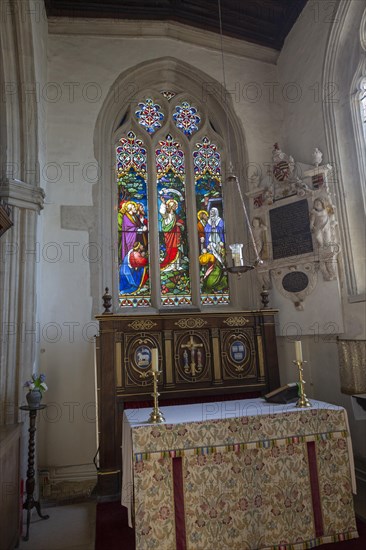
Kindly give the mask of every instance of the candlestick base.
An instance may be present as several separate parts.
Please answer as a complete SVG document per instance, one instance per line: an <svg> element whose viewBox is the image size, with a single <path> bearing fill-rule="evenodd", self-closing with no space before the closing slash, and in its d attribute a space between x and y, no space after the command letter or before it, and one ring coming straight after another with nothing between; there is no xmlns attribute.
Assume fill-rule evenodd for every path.
<svg viewBox="0 0 366 550"><path fill-rule="evenodd" d="M153 410L150 415L148 421L148 423L164 423L165 421L165 419L163 415L159 409L157 411Z"/></svg>
<svg viewBox="0 0 366 550"><path fill-rule="evenodd" d="M296 404L296 407L299 408L305 408L313 406L306 396L301 396L303 397L300 397Z"/></svg>
<svg viewBox="0 0 366 550"><path fill-rule="evenodd" d="M298 367L299 373L299 382L298 384L299 398L296 404L297 409L298 408L307 408L312 406L311 402L308 399L305 393L304 387L306 383L303 378L303 364L307 362L299 359L297 359L292 362Z"/></svg>

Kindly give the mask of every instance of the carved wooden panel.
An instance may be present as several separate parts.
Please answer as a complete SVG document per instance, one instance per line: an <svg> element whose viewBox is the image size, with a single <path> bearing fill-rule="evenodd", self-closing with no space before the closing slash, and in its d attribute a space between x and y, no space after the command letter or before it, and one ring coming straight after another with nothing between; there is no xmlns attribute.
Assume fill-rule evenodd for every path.
<svg viewBox="0 0 366 550"><path fill-rule="evenodd" d="M162 361L162 337L160 333L153 331L148 333L144 332L133 334L125 334L124 339L123 368L125 376L125 389L131 388L134 392L143 389L146 391L147 384L151 387L152 382L151 367L151 350L157 347L160 360L160 368Z"/></svg>
<svg viewBox="0 0 366 550"><path fill-rule="evenodd" d="M190 383L195 384L199 382L212 382L210 342L210 332L207 330L201 330L200 332L194 331L174 331L174 352L175 380L178 385L182 383Z"/></svg>
<svg viewBox="0 0 366 550"><path fill-rule="evenodd" d="M257 371L257 367L253 329L248 328L243 330L237 329L224 329L220 331L222 350L223 375L225 380L234 378L241 379L256 379Z"/></svg>

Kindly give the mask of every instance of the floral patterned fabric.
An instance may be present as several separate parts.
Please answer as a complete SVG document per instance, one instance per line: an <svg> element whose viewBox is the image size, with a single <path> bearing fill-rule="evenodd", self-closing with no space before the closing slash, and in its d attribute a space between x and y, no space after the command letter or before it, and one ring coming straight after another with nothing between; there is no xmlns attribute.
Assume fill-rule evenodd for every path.
<svg viewBox="0 0 366 550"><path fill-rule="evenodd" d="M134 477L136 548L140 550L150 549L169 550L208 550L219 548L223 550L309 548L323 543L357 537L352 497L347 425L344 409L323 408L297 409L281 413L246 416L209 421L140 426L132 428ZM178 496L173 464L174 460L182 460L182 494ZM178 529L176 508L183 505L185 511L183 524Z"/></svg>

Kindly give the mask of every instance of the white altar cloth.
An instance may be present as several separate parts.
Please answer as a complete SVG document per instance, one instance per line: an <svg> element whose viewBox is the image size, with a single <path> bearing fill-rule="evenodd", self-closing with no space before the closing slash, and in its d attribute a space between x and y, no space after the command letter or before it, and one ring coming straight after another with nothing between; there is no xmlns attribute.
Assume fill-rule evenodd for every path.
<svg viewBox="0 0 366 550"><path fill-rule="evenodd" d="M300 410L307 411L318 409L343 410L349 435L348 421L346 412L342 407L319 401L311 400L312 406L305 409L299 409L294 403L288 404L271 404L260 398L240 400L182 405L166 406L159 407L165 418L165 424L176 425L222 420L233 418L295 413ZM133 463L132 430L140 426L149 426L148 419L152 410L151 408L125 409L123 416L122 439L122 481L121 502L128 510L128 526L133 527L132 515L133 509ZM350 436L347 440L353 493L356 492L353 455Z"/></svg>

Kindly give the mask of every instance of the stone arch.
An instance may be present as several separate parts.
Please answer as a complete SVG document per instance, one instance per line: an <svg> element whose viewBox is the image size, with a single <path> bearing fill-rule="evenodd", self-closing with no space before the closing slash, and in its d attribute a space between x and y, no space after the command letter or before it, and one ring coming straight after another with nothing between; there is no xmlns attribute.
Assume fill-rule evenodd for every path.
<svg viewBox="0 0 366 550"><path fill-rule="evenodd" d="M100 292L104 286L112 286L113 294L117 296L117 270L113 268L115 260L112 240L113 228L112 215L115 199L112 189L114 162L111 156L111 141L126 111L126 106L135 99L140 91L152 88L186 90L194 97L206 104L216 131L225 142L230 142L230 151L225 151L232 162L236 173L241 176L245 187L247 186L245 168L248 159L245 135L241 122L235 112L231 96L218 81L202 71L187 63L171 57L164 57L151 61L145 62L123 72L112 85L107 95L97 118L94 135L94 153L99 166L100 178L93 190L93 201L95 209L96 229L98 242L103 243L103 261L101 269L92 276ZM243 218L236 209L234 194L228 191L226 195L225 208L232 212L233 223L227 230L228 239L233 239L234 231L246 235L246 228ZM250 285L246 285L244 292L238 292L236 280L234 281L231 294L234 306L242 305L237 302L244 299L247 306L252 297ZM229 166L223 166L223 181ZM235 220L235 211L238 215Z"/></svg>
<svg viewBox="0 0 366 550"><path fill-rule="evenodd" d="M329 82L337 86L338 101L323 101L323 108L326 138L330 157L334 164L334 182L342 246L344 254L344 266L348 295L356 300L358 295L364 299L365 291L365 251L366 245L364 231L365 205L365 196L364 177L357 153L357 133L354 126L355 109L354 100L358 90L356 85L364 66L365 18L364 8L361 2L348 1L339 3L331 32L328 41L323 74L323 89L328 89ZM359 36L361 40L355 40L355 36Z"/></svg>

